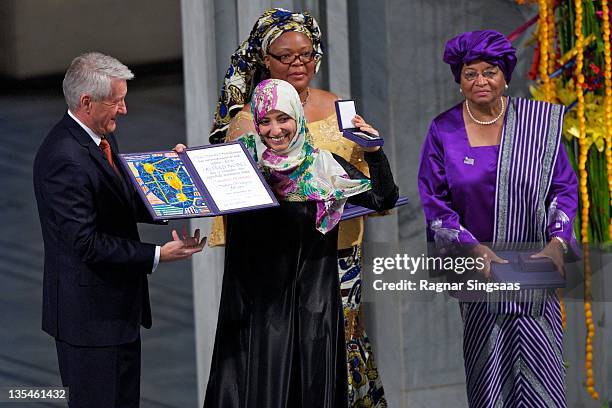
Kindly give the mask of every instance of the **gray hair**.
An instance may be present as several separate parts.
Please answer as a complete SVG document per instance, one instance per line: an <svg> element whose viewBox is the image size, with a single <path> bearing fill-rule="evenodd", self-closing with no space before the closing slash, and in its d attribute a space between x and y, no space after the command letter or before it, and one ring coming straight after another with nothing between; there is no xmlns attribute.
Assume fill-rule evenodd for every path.
<svg viewBox="0 0 612 408"><path fill-rule="evenodd" d="M71 111L77 110L80 105L80 97L85 94L90 95L94 101L100 101L111 95L111 82L113 79L126 80L130 80L135 77L129 68L113 57L96 52L90 52L78 56L74 58L67 70L63 82L63 91L67 104Z"/></svg>

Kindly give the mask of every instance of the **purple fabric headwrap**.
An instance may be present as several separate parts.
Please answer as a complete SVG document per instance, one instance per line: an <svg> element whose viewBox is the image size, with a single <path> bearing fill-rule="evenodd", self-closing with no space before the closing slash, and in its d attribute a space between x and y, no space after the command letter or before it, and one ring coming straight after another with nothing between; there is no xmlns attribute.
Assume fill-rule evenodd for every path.
<svg viewBox="0 0 612 408"><path fill-rule="evenodd" d="M506 82L509 83L515 66L517 61L516 56L516 50L505 36L494 30L477 31L467 32L451 39L446 44L443 57L443 61L449 64L456 82L460 84L460 75L464 64L479 60L498 66L503 72Z"/></svg>

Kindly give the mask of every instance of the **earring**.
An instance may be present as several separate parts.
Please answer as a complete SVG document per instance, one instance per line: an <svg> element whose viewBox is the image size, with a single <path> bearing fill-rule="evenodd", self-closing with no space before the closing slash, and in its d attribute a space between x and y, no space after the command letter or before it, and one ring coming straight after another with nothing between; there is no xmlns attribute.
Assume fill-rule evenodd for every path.
<svg viewBox="0 0 612 408"><path fill-rule="evenodd" d="M509 88L508 84L505 84L505 89L507 90Z"/></svg>
<svg viewBox="0 0 612 408"><path fill-rule="evenodd" d="M463 93L463 91L461 87L460 86L459 91L462 95Z"/></svg>

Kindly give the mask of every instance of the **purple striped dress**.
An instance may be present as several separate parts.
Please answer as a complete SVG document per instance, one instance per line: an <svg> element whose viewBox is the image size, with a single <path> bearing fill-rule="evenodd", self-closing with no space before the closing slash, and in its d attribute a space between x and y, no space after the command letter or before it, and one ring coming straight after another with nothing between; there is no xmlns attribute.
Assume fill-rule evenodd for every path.
<svg viewBox="0 0 612 408"><path fill-rule="evenodd" d="M500 146L471 147L469 143L460 104L441 114L433 120L421 153L418 183L426 220L428 240L440 248L461 244L492 243L497 248L513 248L524 243L538 243L543 246L555 235L575 245L572 227L577 207L577 181L561 142L563 106L513 97L508 102ZM566 407L562 350L562 329L559 302L553 290L533 289L514 292L493 292L486 301L459 302L464 326L464 359L469 407Z"/></svg>

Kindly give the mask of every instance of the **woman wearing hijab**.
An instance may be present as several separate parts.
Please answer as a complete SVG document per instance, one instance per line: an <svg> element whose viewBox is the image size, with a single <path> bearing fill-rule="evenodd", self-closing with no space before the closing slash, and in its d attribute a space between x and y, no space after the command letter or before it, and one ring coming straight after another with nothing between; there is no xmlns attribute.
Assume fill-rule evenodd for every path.
<svg viewBox="0 0 612 408"><path fill-rule="evenodd" d="M255 88L251 103L256 134L246 134L241 139L252 155L280 202L281 207L228 215L225 266L217 330L211 370L204 407L219 407L276 408L295 407L346 408L348 401L342 313L338 277L336 273L338 224L346 201L380 211L392 207L399 196L386 157L381 149L372 148L364 154L372 175L369 179L340 157L313 147L298 93L291 84L280 80L264 80ZM376 132L358 116L354 122L356 126Z"/></svg>
<svg viewBox="0 0 612 408"><path fill-rule="evenodd" d="M535 257L549 257L562 273L564 260L572 255L574 241L572 228L577 206L577 181L561 143L563 107L549 103L505 96L516 62L515 50L503 35L492 30L466 32L448 41L443 59L448 64L465 100L435 118L432 122L421 152L418 182L427 225L427 235L441 253L452 253L460 248L485 260L484 275L489 276L491 263L507 263L495 251L527 243L537 243L542 249ZM517 292L492 292L487 298L471 302L459 301L464 327L463 345L469 407L514 407L518 406L565 407L561 314L559 301L553 289L523 289Z"/></svg>
<svg viewBox="0 0 612 408"><path fill-rule="evenodd" d="M234 140L246 133L255 131L249 104L254 87L265 78L281 79L290 83L299 94L314 147L335 153L349 162L367 176L369 168L364 160L364 151L355 143L343 137L338 127L334 102L339 99L337 95L310 85L319 69L323 54L320 29L315 19L307 12L301 13L275 8L267 11L257 20L249 36L232 55L230 67L227 71L215 114L215 119L210 137L212 143ZM374 359L371 345L360 319L361 285L361 246L364 230L363 216L340 223L338 238L338 269L345 322L345 331L348 377L349 408L365 405L374 408L383 408L387 406L383 388ZM222 244L226 236L219 216L215 221L208 240L212 246Z"/></svg>

